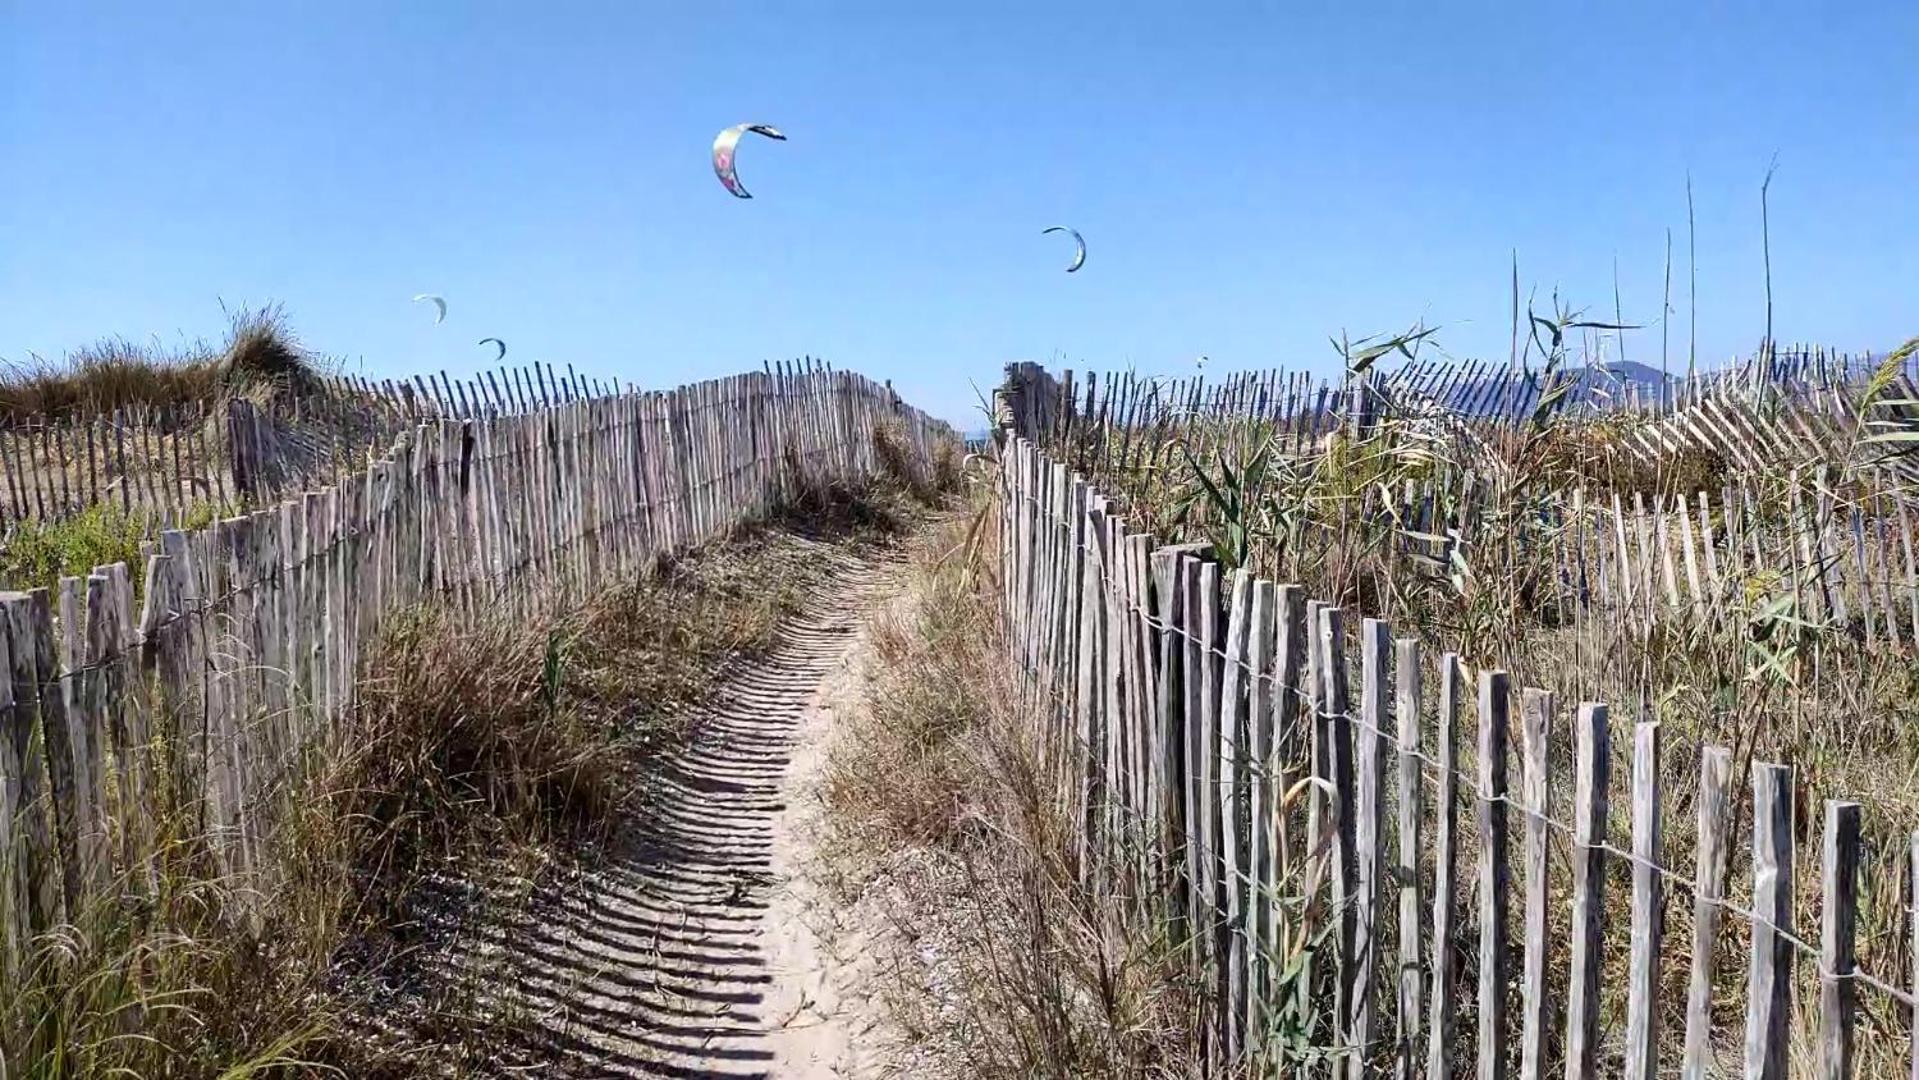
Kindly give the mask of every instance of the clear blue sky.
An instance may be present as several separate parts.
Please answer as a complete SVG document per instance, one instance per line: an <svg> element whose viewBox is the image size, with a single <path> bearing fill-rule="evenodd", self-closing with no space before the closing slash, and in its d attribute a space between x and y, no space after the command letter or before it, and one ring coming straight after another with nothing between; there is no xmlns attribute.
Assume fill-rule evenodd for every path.
<svg viewBox="0 0 1919 1080"><path fill-rule="evenodd" d="M1918 331L1919 4L1721 5L1610 4L1174 6L965 3L931 15L924 4L0 3L0 357L53 356L107 334L172 342L221 331L219 305L283 301L306 343L381 375L482 366L481 336L504 337L514 360L542 359L659 386L809 352L893 381L904 395L971 427L972 391L1012 358L1183 371L1203 352L1212 370L1335 361L1325 338L1432 321L1452 354L1505 356L1511 252L1524 281L1610 313L1615 256L1628 320L1657 324L1666 228L1674 229L1676 342L1685 336L1685 175L1695 178L1701 354L1713 358L1752 347L1763 330L1758 185L1776 150L1772 211L1777 337L1879 349ZM706 155L718 129L745 120L778 124L792 141L744 140L740 174L757 198L735 201L714 179ZM1091 253L1081 273L1063 274L1071 244L1040 229L1064 221L1084 231ZM1628 338L1628 358L1658 362L1657 326ZM445 326L408 300L421 291L450 299Z"/></svg>

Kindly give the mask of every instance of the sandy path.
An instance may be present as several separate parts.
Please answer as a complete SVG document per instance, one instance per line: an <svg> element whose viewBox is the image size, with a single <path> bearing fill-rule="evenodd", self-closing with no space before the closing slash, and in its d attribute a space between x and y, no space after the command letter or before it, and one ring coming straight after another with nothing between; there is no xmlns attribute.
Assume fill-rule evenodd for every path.
<svg viewBox="0 0 1919 1080"><path fill-rule="evenodd" d="M880 1006L871 998L873 950L867 929L834 899L821 879L818 847L827 819L820 792L836 717L863 706L866 663L871 661L862 630L857 631L841 665L827 674L814 698L799 717L793 755L783 784L784 809L774 822L772 856L773 883L764 934L773 983L768 993L769 1014L780 1024L768 1040L773 1054L770 1076L782 1078L862 1078L883 1075L884 1048L873 1034L880 1017Z"/></svg>
<svg viewBox="0 0 1919 1080"><path fill-rule="evenodd" d="M857 705L861 691L861 629L866 611L890 587L880 570L822 546L820 557L844 562L840 585L783 628L771 656L733 672L700 717L692 743L658 770L661 796L645 821L635 823L619 857L538 897L519 918L485 932L453 964L519 1033L520 1049L486 1070L493 1075L715 1078L876 1076L872 1005L862 992L867 952L811 872L822 809L817 793L825 763L825 742L837 712Z"/></svg>

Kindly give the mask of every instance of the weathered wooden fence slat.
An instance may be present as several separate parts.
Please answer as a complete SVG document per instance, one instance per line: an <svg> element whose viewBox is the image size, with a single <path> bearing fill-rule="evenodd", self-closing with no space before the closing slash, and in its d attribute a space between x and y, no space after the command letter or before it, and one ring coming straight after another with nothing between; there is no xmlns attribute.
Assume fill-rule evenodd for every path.
<svg viewBox="0 0 1919 1080"><path fill-rule="evenodd" d="M1829 808L1818 881L1798 876L1792 770L1755 763L1749 809L1728 748L1667 745L1652 719L1615 730L1605 703L1587 699L1566 717L1550 693L1411 637L1399 641L1362 606L1367 588L1318 601L1247 566L1227 567L1161 550L1117 599L1142 619L1117 684L1134 692L1119 721L1164 775L1165 798L1140 795L1138 753L1094 754L1072 779L1149 813L1150 827L1123 837L1094 818L1080 837L1089 864L1131 856L1158 873L1088 882L1120 907L1177 912L1216 1070L1251 1062L1264 1075L1526 1076L1685 1075L1781 1076L1814 1063L1828 1077L1856 1069L1853 1033L1909 1022L1909 995L1858 969L1884 960L1883 933L1864 954L1862 898L1882 928L1887 889L1873 877L1856 811ZM1820 632L1881 649L1919 644L1919 592L1902 498L1836 501L1804 475L1780 475L1777 495L1740 484L1646 498L1570 490L1540 510L1541 538L1559 569L1536 602L1557 613L1602 698L1640 685L1603 669L1614 644L1662 622L1680 632L1724 628L1774 603ZM1015 529L1055 461L1027 435L1072 426L1071 461L1123 470L1143 467L1164 448L1169 408L1210 410L1214 420L1191 426L1195 456L1230 449L1232 420L1265 425L1253 435L1309 452L1318 433L1348 425L1350 389L1278 373L1156 387L1137 377L1100 378L1070 396L1040 371L1003 418L1002 523ZM1340 510L1405 530L1386 550L1446 565L1477 526L1486 481L1463 478L1366 492ZM1765 439L1743 435L1744 416L1713 393L1685 399L1689 414L1654 441L1722 453L1732 441L1776 469ZM1532 384L1482 380L1458 392L1524 409ZM1751 946L1743 994L1727 986L1729 917ZM1820 888L1818 948L1798 938L1793 909ZM1017 589L1033 553L1003 537L1006 588ZM1103 558L1091 545L1055 548L1067 579ZM1086 709L1068 671L1036 695ZM1422 701L1421 654L1441 656L1432 711ZM1614 746L1630 747L1630 780L1613 789ZM1397 394L1438 379L1387 375L1378 384ZM1919 882L1919 835L1900 833L1913 852L1901 872ZM1670 905L1686 905L1685 933L1664 933ZM1035 504L1045 531L1067 526L1048 504ZM1107 708L1108 682L1093 681L1091 709ZM1348 665L1347 620L1358 620L1358 653ZM1893 995L1897 1009L1865 1008L1864 995ZM1460 861L1472 860L1472 887L1461 896ZM1313 941L1312 971L1298 966L1302 940ZM1669 846L1667 813L1688 813ZM1794 1001L1793 985L1814 986L1819 1000ZM1304 1026L1271 1040L1280 1017ZM1127 507L1136 530L1152 508ZM1039 603L1016 617L1051 618ZM1910 1053L1919 1080L1919 1032Z"/></svg>
<svg viewBox="0 0 1919 1080"><path fill-rule="evenodd" d="M437 380L425 414L341 381L326 391L365 398L352 423L368 454L353 473L327 438L300 433L299 424L343 416L328 402L301 402L282 417L237 404L228 414L223 459L207 440L210 417L140 411L4 433L8 481L1 503L10 523L27 513L30 487L41 519L109 500L122 512L152 511L142 562L106 564L42 590L0 593L0 960L11 978L33 961L34 937L96 906L110 888L151 895L158 886L156 816L161 792L183 792L217 866L259 897L274 888L267 854L304 750L351 709L360 654L390 612L430 599L468 609L497 601L518 605L552 587L574 596L674 548L700 542L794 494L786 462L801 462L803 483L864 483L883 467L876 439L893 439L901 467L931 471L935 455L959 449L952 431L858 374L821 370L784 382L763 372L648 394L591 395L576 376L564 404L539 409L483 406L479 388ZM191 532L168 527L191 501L181 468L183 443L198 468L231 459L245 501L233 502L217 475L191 490L226 514ZM675 494L696 497L695 510L668 528ZM1128 567L1144 567L1143 537L1129 544ZM288 446L315 454L306 465L287 458ZM1147 672L1132 665L1125 672L1142 687ZM699 423L674 423L699 404Z"/></svg>

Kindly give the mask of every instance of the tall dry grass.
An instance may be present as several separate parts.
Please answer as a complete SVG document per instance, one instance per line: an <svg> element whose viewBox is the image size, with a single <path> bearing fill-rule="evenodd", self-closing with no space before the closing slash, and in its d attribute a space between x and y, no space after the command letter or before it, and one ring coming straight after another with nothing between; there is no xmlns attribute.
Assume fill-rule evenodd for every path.
<svg viewBox="0 0 1919 1080"><path fill-rule="evenodd" d="M467 612L428 608L396 616L360 672L360 699L331 736L308 750L257 802L276 821L258 873L241 873L222 863L202 826L197 789L181 781L162 786L150 811L159 839L154 888L133 873L102 890L105 899L33 945L25 970L0 973L0 1076L49 1078L112 1076L244 1077L253 1075L410 1076L453 1059L479 1063L515 1034L499 1019L463 1009L470 987L427 986L413 959L436 930L416 897L427 883L511 866L541 874L583 857L647 797L639 766L682 737L685 706L709 692L714 672L770 646L777 623L798 609L825 571L809 547L768 526L749 526L724 539L659 563L581 604L554 597L529 616L497 605ZM160 776L188 774L167 756L187 740L165 729L154 733ZM846 540L876 515L848 512L817 531ZM420 990L404 997L408 1024L395 1024L396 986Z"/></svg>
<svg viewBox="0 0 1919 1080"><path fill-rule="evenodd" d="M58 361L36 357L0 364L0 418L50 417L110 413L117 409L159 410L216 401L227 395L309 391L315 387L325 362L303 346L288 327L282 307L274 306L230 312L227 339L218 345L201 342L173 351L120 339L105 339L77 350Z"/></svg>
<svg viewBox="0 0 1919 1080"><path fill-rule="evenodd" d="M1662 723L1666 865L1690 874L1700 746L1721 744L1735 751L1733 805L1750 806L1749 767L1754 760L1789 763L1798 773L1799 927L1808 933L1820 908L1817 850L1822 799L1862 801L1866 842L1858 931L1860 967L1895 982L1909 981L1906 844L1919 800L1913 781L1919 713L1919 658L1867 633L1856 609L1845 620L1814 602L1822 582L1791 549L1810 513L1844 544L1838 557L1852 559L1849 511L1870 513L1912 498L1904 480L1876 464L1884 445L1868 424L1780 474L1739 473L1717 452L1686 452L1643 460L1626 449L1635 422L1547 416L1496 432L1390 415L1365 431L1320 431L1301 441L1264 419L1187 415L1129 430L1086 426L1052 448L1122 506L1130 527L1151 530L1161 542L1205 541L1223 562L1345 607L1350 627L1360 615L1390 618L1396 634L1421 637L1430 656L1456 649L1469 667L1509 669L1515 685L1557 691L1560 742L1573 702L1602 699L1613 707L1614 842L1628 834L1619 787L1630 773L1630 724L1645 719ZM1691 602L1669 603L1655 576L1630 610L1584 609L1581 595L1615 552L1610 516L1575 517L1570 493L1584 486L1588 509L1611 503L1711 493L1713 529L1760 553L1729 584L1723 609L1707 615ZM1861 1069L1887 1075L1906 1026L1902 1008L1882 995L1862 988ZM1737 1035L1747 932L1737 919L1724 922L1719 952L1720 1030ZM1624 1008L1625 934L1611 933L1601 999L1610 1016ZM1681 895L1666 910L1668 942L1689 941L1691 904ZM1854 410L1873 418L1889 384L1880 377L1854 389ZM1572 806L1572 771L1556 761L1548 797L1556 808ZM1462 774L1473 776L1475 720L1457 721ZM1663 1001L1669 1031L1682 1024L1683 983L1674 982ZM1570 859L1556 850L1548 868L1556 896L1569 889ZM1628 888L1609 889L1608 926L1625 927ZM1818 1000L1809 960L1797 971L1799 1001ZM1732 895L1749 895L1751 869L1734 858ZM1552 941L1570 933L1566 907L1552 908ZM1726 482L1747 496L1735 516L1719 496ZM1549 972L1549 991L1563 1001L1561 965ZM1424 501L1432 516L1415 520L1401 511ZM1467 837L1461 865L1470 865L1476 838Z"/></svg>
<svg viewBox="0 0 1919 1080"><path fill-rule="evenodd" d="M837 830L832 844L849 898L899 876L893 891L907 908L890 914L920 938L912 953L938 956L936 964L888 989L892 1017L925 1075L981 1078L1197 1076L1196 989L1182 980L1181 944L1168 928L1136 928L1119 921L1078 873L1071 828L1041 757L1037 718L1007 662L997 620L991 541L978 516L953 520L916 548L903 601L877 614L867 630L877 673L866 708L845 718L833 747L824 798ZM923 967L907 958L898 970Z"/></svg>

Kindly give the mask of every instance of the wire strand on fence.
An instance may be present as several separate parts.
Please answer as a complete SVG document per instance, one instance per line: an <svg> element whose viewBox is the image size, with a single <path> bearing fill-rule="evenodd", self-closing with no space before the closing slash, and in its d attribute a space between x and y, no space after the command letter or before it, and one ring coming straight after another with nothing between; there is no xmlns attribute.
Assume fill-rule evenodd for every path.
<svg viewBox="0 0 1919 1080"><path fill-rule="evenodd" d="M1366 721L1362 715L1351 711L1336 713L1320 708L1316 698L1243 660L1140 607L1125 594L1106 571L1106 556L1099 546L1080 541L1067 548L1093 557L1084 561L1091 568L1105 598L1127 618L1135 618L1159 634L1172 636L1227 664L1251 679L1263 679L1277 690L1313 707L1313 714L1323 720L1341 719L1391 744L1395 752L1421 762L1421 776L1437 788L1442 774L1447 774L1474 799L1504 805L1562 835L1575 847L1597 850L1653 872L1696 898L1775 933L1803 956L1812 958L1816 974L1823 980L1852 980L1867 986L1910 1008L1919 1003L1915 995L1857 968L1849 972L1827 972L1820 963L1822 951L1791 930L1728 898L1701 896L1695 879L1608 842L1581 845L1572 826L1540 813L1507 793L1489 795L1481 789L1475 776L1456 768L1450 768L1421 750L1404 746L1395 734ZM1017 493L1044 512L1048 528L1071 529L1070 522L1060 521L1045 502L1029 494ZM1919 898L1903 910L1919 921ZM1020 669L1035 677L1044 677L1023 662Z"/></svg>

